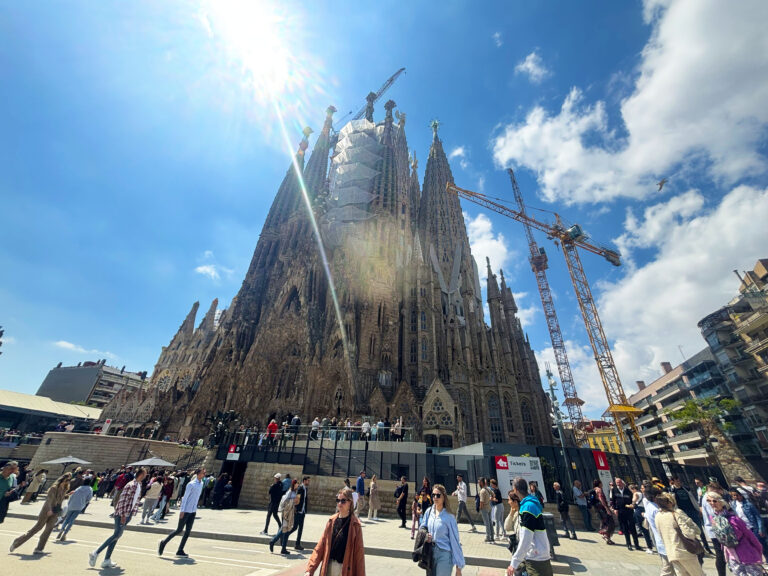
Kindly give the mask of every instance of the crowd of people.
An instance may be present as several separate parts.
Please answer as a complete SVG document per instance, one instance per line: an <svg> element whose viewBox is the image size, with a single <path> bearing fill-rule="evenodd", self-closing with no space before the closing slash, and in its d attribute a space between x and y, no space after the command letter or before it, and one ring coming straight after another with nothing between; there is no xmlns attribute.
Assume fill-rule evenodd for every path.
<svg viewBox="0 0 768 576"><path fill-rule="evenodd" d="M558 481L552 485L553 502L557 509L565 538L579 539L570 514L571 501L580 509L585 531L597 531L610 547L616 530L624 536L627 549L659 555L661 576L702 576L704 555L713 554L718 576L725 576L727 568L736 576L764 575L763 558L768 561L766 534L768 515L768 487L761 481L752 486L739 477L726 490L713 478L688 489L679 477L672 476L668 487L656 477L635 485L617 477L605 489L599 479L586 491L578 480L572 484L572 498L567 497ZM169 473L141 468L123 467L99 473L80 468L57 477L45 492L45 501L33 526L11 543L11 553L40 532L33 554L42 554L52 531L58 530L57 540L65 541L92 499L111 498L114 527L110 537L88 555L88 563L94 567L103 552L102 568L116 567L111 557L129 521L136 517L141 525L162 522L169 510L178 508L177 527L158 543L158 555L164 555L166 546L178 536L177 556L182 558L199 507L222 509L231 502L232 481L226 473L216 477L202 469ZM552 574L550 544L544 521L544 497L536 483L516 477L504 496L496 479L480 477L473 505L483 524L486 543L503 542L511 554L507 575L541 576ZM457 522L464 517L473 533L478 531L469 509L470 490L460 474L453 493L459 504L454 516L445 487L424 477L413 495L404 476L393 494L401 528L410 529L415 559L435 576L460 575L465 564ZM353 482L347 479L336 494L336 513L330 517L307 563L306 574L313 574L322 565L322 574L365 574L361 516L367 512L368 521L377 521L382 497L375 474L369 480L364 469ZM287 556L289 538L295 533L294 549L301 551L306 514L310 512L311 477L294 478L276 473L268 490L269 502L263 535L269 535L269 549ZM20 470L17 462L7 462L0 473L0 522L4 520L9 502L20 499L27 504L46 484L47 470ZM275 520L277 532L269 534L271 520ZM410 506L410 527L407 512Z"/></svg>

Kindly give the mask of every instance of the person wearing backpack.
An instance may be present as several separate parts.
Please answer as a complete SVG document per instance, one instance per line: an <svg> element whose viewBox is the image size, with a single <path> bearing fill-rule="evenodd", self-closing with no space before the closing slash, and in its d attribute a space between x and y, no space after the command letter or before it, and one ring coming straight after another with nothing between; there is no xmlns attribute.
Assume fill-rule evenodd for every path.
<svg viewBox="0 0 768 576"><path fill-rule="evenodd" d="M711 522L714 535L724 548L724 553L730 569L734 576L762 576L764 572L762 566L762 547L759 541L743 520L730 510L722 495L708 491L705 497L706 501L715 512Z"/></svg>
<svg viewBox="0 0 768 576"><path fill-rule="evenodd" d="M655 523L664 544L668 559L677 576L705 576L697 555L688 549L692 545L697 545L703 553L703 548L698 540L700 531L697 525L681 510L677 508L674 496L667 493L663 493L656 496L655 501L660 510L655 517Z"/></svg>

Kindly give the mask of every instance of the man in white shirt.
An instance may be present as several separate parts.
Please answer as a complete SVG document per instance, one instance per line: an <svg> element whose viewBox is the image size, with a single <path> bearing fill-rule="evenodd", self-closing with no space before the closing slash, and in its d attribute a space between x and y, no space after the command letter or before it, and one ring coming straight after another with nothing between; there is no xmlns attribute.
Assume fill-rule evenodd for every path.
<svg viewBox="0 0 768 576"><path fill-rule="evenodd" d="M451 494L458 497L458 508L456 516L457 523L461 520L462 510L466 515L471 525L471 532L475 532L477 531L473 521L468 511L467 504L467 487L460 473L457 477L457 489Z"/></svg>
<svg viewBox="0 0 768 576"><path fill-rule="evenodd" d="M311 424L311 439L316 441L319 437L320 421L318 417L315 417Z"/></svg>
<svg viewBox="0 0 768 576"><path fill-rule="evenodd" d="M171 533L163 540L158 544L158 555L162 557L164 549L168 542L176 536L184 532L176 556L184 558L189 557L184 551L184 546L188 538L195 520L198 505L203 487L202 479L205 475L205 468L198 468L195 472L195 478L187 484L179 511L179 519L177 529Z"/></svg>

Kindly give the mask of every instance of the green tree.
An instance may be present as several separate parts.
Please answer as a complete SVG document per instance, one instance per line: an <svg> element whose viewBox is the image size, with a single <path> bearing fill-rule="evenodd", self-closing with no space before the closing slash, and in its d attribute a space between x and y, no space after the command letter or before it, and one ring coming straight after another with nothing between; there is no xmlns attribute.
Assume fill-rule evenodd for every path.
<svg viewBox="0 0 768 576"><path fill-rule="evenodd" d="M678 421L685 428L700 430L704 440L707 450L713 454L716 462L729 484L733 483L733 477L741 476L750 481L757 480L759 476L730 438L727 433L734 426L725 419L737 410L741 404L736 400L731 398L689 399L684 405L677 409L664 412L670 419Z"/></svg>

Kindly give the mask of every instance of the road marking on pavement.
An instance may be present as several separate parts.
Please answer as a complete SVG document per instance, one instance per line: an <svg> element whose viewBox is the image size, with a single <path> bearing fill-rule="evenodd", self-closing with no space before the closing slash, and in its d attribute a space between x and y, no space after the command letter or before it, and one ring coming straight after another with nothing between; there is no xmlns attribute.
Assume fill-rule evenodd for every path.
<svg viewBox="0 0 768 576"><path fill-rule="evenodd" d="M212 548L220 550L224 550L244 552L249 553L265 554L268 553L264 551L252 550L241 548L222 547L218 546L213 546Z"/></svg>

